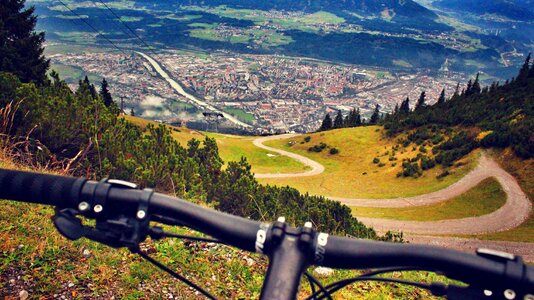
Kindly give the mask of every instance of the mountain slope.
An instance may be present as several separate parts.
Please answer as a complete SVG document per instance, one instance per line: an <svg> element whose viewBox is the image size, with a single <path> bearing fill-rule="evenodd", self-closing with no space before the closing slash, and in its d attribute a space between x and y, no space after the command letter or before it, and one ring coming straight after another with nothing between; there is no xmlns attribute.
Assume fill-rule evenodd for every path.
<svg viewBox="0 0 534 300"><path fill-rule="evenodd" d="M526 0L520 1L498 0L441 0L433 4L437 6L457 11L467 11L477 15L492 14L518 21L524 21L528 22L534 20L534 8L532 8L532 1Z"/></svg>

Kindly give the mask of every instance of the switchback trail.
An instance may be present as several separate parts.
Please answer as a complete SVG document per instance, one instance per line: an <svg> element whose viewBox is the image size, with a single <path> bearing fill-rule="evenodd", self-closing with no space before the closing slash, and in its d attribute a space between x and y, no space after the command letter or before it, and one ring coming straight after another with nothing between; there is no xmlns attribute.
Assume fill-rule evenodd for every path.
<svg viewBox="0 0 534 300"><path fill-rule="evenodd" d="M514 177L501 168L496 162L483 153L480 158L478 166L459 181L444 189L428 194L407 198L385 199L364 199L327 197L350 206L357 206L391 208L421 206L443 202L466 192L488 177L495 177L501 185L507 196L506 202L501 208L487 215L458 219L425 222L419 221L403 221L387 219L381 219L358 217L364 224L371 226L380 231L394 230L418 234L481 234L508 230L517 227L529 217L532 205L527 196L521 189ZM262 143L270 140L287 139L297 136L296 134L265 137L254 140L254 144L261 148L291 157L311 167L311 171L294 174L256 174L256 178L287 178L318 175L324 171L324 167L320 164L303 156L263 145Z"/></svg>
<svg viewBox="0 0 534 300"><path fill-rule="evenodd" d="M298 134L285 134L283 135L278 135L262 137L255 139L253 142L254 145L260 148L286 156L296 160L307 166L311 167L311 170L299 173L275 173L255 174L255 178L286 178L301 177L312 176L320 174L324 172L324 166L317 162L303 156L293 153L279 149L263 145L263 143L269 141L274 140L287 139L300 135Z"/></svg>

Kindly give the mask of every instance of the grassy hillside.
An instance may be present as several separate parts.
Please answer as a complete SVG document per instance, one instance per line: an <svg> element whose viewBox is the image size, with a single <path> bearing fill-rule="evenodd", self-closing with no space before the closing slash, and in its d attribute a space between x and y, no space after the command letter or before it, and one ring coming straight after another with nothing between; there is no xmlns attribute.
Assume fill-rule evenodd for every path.
<svg viewBox="0 0 534 300"><path fill-rule="evenodd" d="M252 166L253 173L287 173L302 172L308 169L307 167L296 161L287 157L255 147L252 142L255 137L246 137L203 132L180 127L180 128L172 127L172 135L176 141L183 145L187 145L188 141L194 138L201 141L206 136L216 139L220 155L225 162L235 161L239 161L241 157L246 157L248 161ZM143 127L152 122L138 117L124 116L127 120L139 126Z"/></svg>
<svg viewBox="0 0 534 300"><path fill-rule="evenodd" d="M85 239L73 242L66 239L57 232L50 219L53 214L53 208L40 205L32 205L0 200L0 284L0 294L8 299L16 299L22 290L28 291L31 299L48 299L53 298L78 299L114 298L123 299L169 299L171 295L178 299L202 299L199 295L135 255L124 249L116 250ZM221 299L258 299L267 261L264 257L253 255L224 246L215 246L204 243L192 243L175 240L167 240L156 242L148 240L142 247L154 257L179 273L186 276ZM393 299L398 298L421 299L433 299L428 293L409 287L371 283L361 283L335 294L341 299ZM395 273L395 278L424 282L441 281L442 277L426 272ZM325 285L344 278L353 277L360 273L352 271L336 271L333 276L321 279ZM0 168L21 169L21 167L0 156ZM190 230L165 226L166 230L181 234L192 234ZM308 285L303 284L299 300L310 293Z"/></svg>
<svg viewBox="0 0 534 300"><path fill-rule="evenodd" d="M494 178L488 178L480 183L475 187L463 194L447 201L435 204L425 206L402 208L379 208L357 207L351 207L355 216L403 220L428 221L455 219L485 215L494 211L503 206L506 201L506 195L501 186Z"/></svg>
<svg viewBox="0 0 534 300"><path fill-rule="evenodd" d="M395 156L396 160L390 161L389 159L393 154L392 147L397 145L396 139L390 139L385 137L382 127L374 126L350 128L310 134L310 141L306 143L303 136L287 140L272 141L265 144L270 146L297 153L317 161L325 166L325 172L320 175L307 178L264 179L260 182L278 185L290 185L302 191L314 194L338 197L371 198L391 198L424 194L444 188L457 181L476 165L477 151L462 160L461 167L454 166L449 169L450 175L438 180L436 176L442 173L443 169L439 167L426 171L418 178L397 178L396 174L401 170L402 159L416 156L420 150L411 146L397 150ZM308 148L321 143L339 149L339 153L334 155L330 154L328 148L320 153L309 152ZM374 158L379 159L380 163L373 163Z"/></svg>

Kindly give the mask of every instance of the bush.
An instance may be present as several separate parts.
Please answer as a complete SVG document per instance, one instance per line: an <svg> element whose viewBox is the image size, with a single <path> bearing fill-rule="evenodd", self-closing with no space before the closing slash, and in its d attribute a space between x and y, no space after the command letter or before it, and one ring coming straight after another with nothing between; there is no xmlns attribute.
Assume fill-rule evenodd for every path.
<svg viewBox="0 0 534 300"><path fill-rule="evenodd" d="M446 170L435 177L438 179L441 179L451 174L450 173L448 170Z"/></svg>
<svg viewBox="0 0 534 300"><path fill-rule="evenodd" d="M376 157L373 159L373 163L375 164L379 164L380 163L380 159Z"/></svg>
<svg viewBox="0 0 534 300"><path fill-rule="evenodd" d="M304 138L304 142L308 143L309 141L310 143L311 137L312 136L307 136Z"/></svg>
<svg viewBox="0 0 534 300"><path fill-rule="evenodd" d="M327 144L323 143L318 144L320 145L315 145L309 148L308 151L311 152L315 152L319 153L323 151L327 146Z"/></svg>
<svg viewBox="0 0 534 300"><path fill-rule="evenodd" d="M339 153L339 150L336 148L331 148L329 152L331 155L335 155Z"/></svg>

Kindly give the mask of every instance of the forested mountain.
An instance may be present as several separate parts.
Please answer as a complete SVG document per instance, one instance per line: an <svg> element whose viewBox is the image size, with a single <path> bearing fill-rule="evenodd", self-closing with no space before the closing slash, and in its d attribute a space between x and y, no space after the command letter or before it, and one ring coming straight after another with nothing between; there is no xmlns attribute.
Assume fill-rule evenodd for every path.
<svg viewBox="0 0 534 300"><path fill-rule="evenodd" d="M176 2L192 5L209 5L213 6L222 5L226 5L230 7L267 10L273 9L280 10L289 10L308 11L313 12L322 10L331 11L335 11L344 10L366 14L380 15L384 10L390 10L394 14L405 17L432 18L438 17L436 14L411 0L406 0L402 1L396 0L265 0L251 0L247 1L237 0L185 0ZM148 0L137 0L137 2L151 2Z"/></svg>
<svg viewBox="0 0 534 300"><path fill-rule="evenodd" d="M492 14L508 18L512 20L532 22L534 19L534 7L532 7L532 1L528 0L515 1L507 0L442 0L434 3L436 6L459 11L467 11L479 15Z"/></svg>

